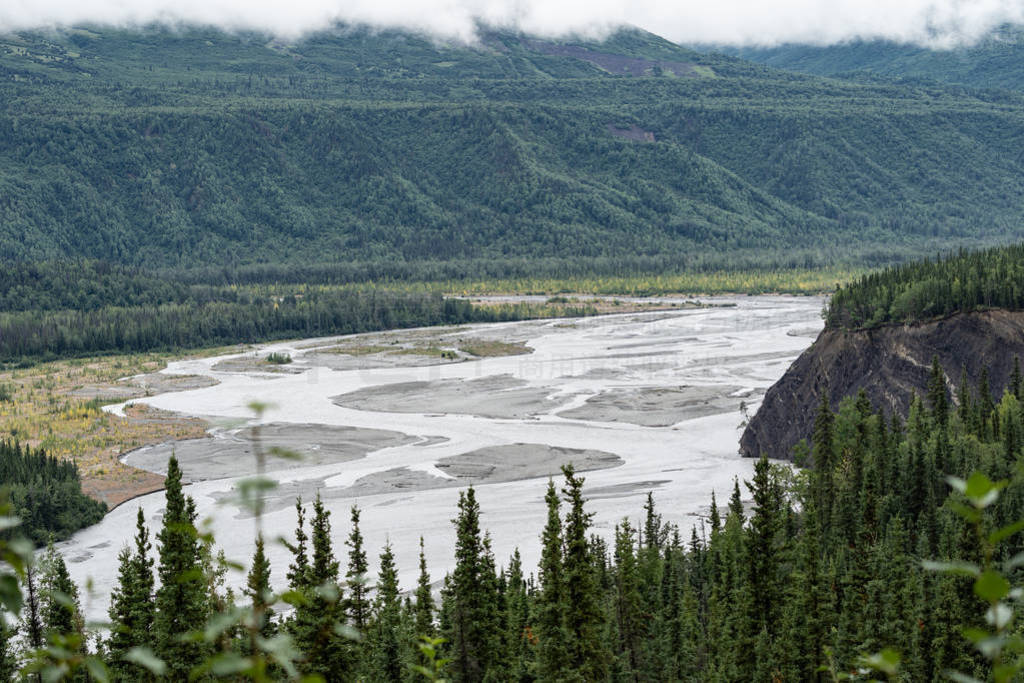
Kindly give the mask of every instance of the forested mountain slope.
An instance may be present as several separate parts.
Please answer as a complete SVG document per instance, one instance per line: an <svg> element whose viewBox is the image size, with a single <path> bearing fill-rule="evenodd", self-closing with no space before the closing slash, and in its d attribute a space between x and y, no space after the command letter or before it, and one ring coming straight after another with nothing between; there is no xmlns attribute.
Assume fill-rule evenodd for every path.
<svg viewBox="0 0 1024 683"><path fill-rule="evenodd" d="M942 381L959 409L965 410L972 394L990 410L1005 387L1021 385L1019 361L1024 355L1024 244L981 251L957 253L946 258L909 263L870 274L836 291L828 305L825 329L770 390L741 438L741 450L745 455L788 458L797 441L810 438L815 417L810 407L823 401L836 408L843 398L864 391L872 404L888 413L906 418L914 397L930 393L934 377L933 359L937 359Z"/></svg>
<svg viewBox="0 0 1024 683"><path fill-rule="evenodd" d="M888 78L924 79L973 87L1024 90L1024 27L1006 25L976 44L942 49L888 41L857 41L827 46L792 44L761 48L722 48L724 52L755 62L779 68L823 76L880 76Z"/></svg>
<svg viewBox="0 0 1024 683"><path fill-rule="evenodd" d="M775 71L727 57L700 55L639 31L623 31L603 43L545 40L488 32L476 46L442 45L408 34L347 29L288 45L261 35L192 31L91 29L57 33L0 36L0 259L35 260L76 256L171 268L215 264L537 257L570 258L694 253L781 259L862 261L961 243L998 242L1024 233L1019 217L1024 206L1024 97L924 86L844 82Z"/></svg>

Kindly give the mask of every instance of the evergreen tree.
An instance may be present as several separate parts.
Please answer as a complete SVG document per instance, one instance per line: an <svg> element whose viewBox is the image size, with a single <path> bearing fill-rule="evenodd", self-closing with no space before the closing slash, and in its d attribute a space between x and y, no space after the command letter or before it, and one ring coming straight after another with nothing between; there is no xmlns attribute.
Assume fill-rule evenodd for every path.
<svg viewBox="0 0 1024 683"><path fill-rule="evenodd" d="M535 669L534 652L534 635L530 626L530 600L527 583L523 575L521 557L517 547L511 557L507 575L505 592L506 614L506 636L504 648L509 654L510 659L509 672L509 680L526 683L534 679L532 673Z"/></svg>
<svg viewBox="0 0 1024 683"><path fill-rule="evenodd" d="M456 528L455 567L451 575L446 609L447 619L446 638L449 642L453 680L457 683L483 681L495 656L497 625L493 620L493 606L497 596L493 593L494 577L488 575L487 551L479 527L479 509L474 489L470 488L459 494L458 515L454 522Z"/></svg>
<svg viewBox="0 0 1024 683"><path fill-rule="evenodd" d="M780 619L779 606L780 591L777 574L780 563L780 548L779 537L782 531L782 499L778 484L766 457L762 456L755 465L753 481L746 484L753 496L754 508L749 527L747 545L749 556L749 584L752 597L751 606L753 610L750 621L755 631L749 635L754 638L763 630L770 639Z"/></svg>
<svg viewBox="0 0 1024 683"><path fill-rule="evenodd" d="M287 547L293 553L293 560L288 569L287 576L289 587L294 590L298 590L308 586L309 564L307 546L307 537L304 527L305 512L300 497L296 501L296 508L297 524L295 534L296 539L294 544L288 543Z"/></svg>
<svg viewBox="0 0 1024 683"><path fill-rule="evenodd" d="M929 404L933 418L937 426L945 430L948 424L948 401L945 376L936 354L932 359L931 371L927 393Z"/></svg>
<svg viewBox="0 0 1024 683"><path fill-rule="evenodd" d="M426 561L423 536L420 540L419 567L419 574L415 596L415 619L414 626L416 635L433 637L436 631L434 619L435 605L431 585L431 580Z"/></svg>
<svg viewBox="0 0 1024 683"><path fill-rule="evenodd" d="M110 620L110 636L106 644L107 656L111 670L118 678L129 679L142 675L142 669L123 660L124 655L134 647L151 646L153 635L153 624L155 618L153 560L150 554L151 545L142 510L140 507L137 513L136 532L134 548L125 546L119 555L118 581L111 594L111 604L108 612Z"/></svg>
<svg viewBox="0 0 1024 683"><path fill-rule="evenodd" d="M745 522L745 514L741 496L738 478L734 478L734 485L728 506L728 516L735 517L741 527Z"/></svg>
<svg viewBox="0 0 1024 683"><path fill-rule="evenodd" d="M563 544L559 495L553 481L549 480L545 501L547 506L547 520L541 539L542 544L539 571L540 590L536 598L537 673L540 680L558 680L563 677L566 664L566 635L565 626L566 612L569 607L566 601L563 573Z"/></svg>
<svg viewBox="0 0 1024 683"><path fill-rule="evenodd" d="M349 548L349 557L346 578L349 595L346 604L346 611L349 621L358 632L364 632L369 617L370 607L368 592L365 581L368 570L367 556L363 547L363 539L359 526L360 510L354 505L351 509L351 521L352 527L346 544Z"/></svg>
<svg viewBox="0 0 1024 683"><path fill-rule="evenodd" d="M974 408L968 378L966 366L962 370L960 382L957 391L958 413L962 425L969 428L973 427Z"/></svg>
<svg viewBox="0 0 1024 683"><path fill-rule="evenodd" d="M25 591L25 603L23 609L24 615L22 621L26 639L30 648L38 650L44 646L44 628L41 613L41 601L39 593L39 576L38 568L32 563L27 563L25 567L24 579Z"/></svg>
<svg viewBox="0 0 1024 683"><path fill-rule="evenodd" d="M190 632L202 630L207 618L207 596L200 555L201 550L194 522L194 508L182 493L181 472L176 458L172 455L168 463L168 471L165 483L165 508L161 530L158 535L159 551L158 573L161 583L155 592L156 613L153 624L153 643L156 654L166 663L169 678L186 679L192 668L199 664L206 650L201 644L182 637Z"/></svg>
<svg viewBox="0 0 1024 683"><path fill-rule="evenodd" d="M375 681L397 683L402 680L409 661L409 653L407 648L408 636L403 622L396 567L390 543L387 543L380 557L380 570L373 610L373 620L368 633L369 658L367 679Z"/></svg>
<svg viewBox="0 0 1024 683"><path fill-rule="evenodd" d="M290 627L295 643L306 656L302 671L308 675L318 675L328 679L343 679L351 673L353 667L347 642L339 632L339 627L344 621L339 578L339 565L333 554L331 538L330 512L325 509L319 494L314 502L310 536L312 554L307 568L302 591L303 599L296 607Z"/></svg>
<svg viewBox="0 0 1024 683"><path fill-rule="evenodd" d="M1022 376L1019 356L1015 356L1008 389L1019 401L1024 400L1024 395L1021 393L1024 392L1024 376Z"/></svg>
<svg viewBox="0 0 1024 683"><path fill-rule="evenodd" d="M605 615L602 609L594 568L594 564L587 538L592 514L584 512L584 500L582 490L584 479L575 475L574 467L570 464L562 467L566 482L562 492L569 509L565 521L563 571L566 603L569 607L565 615L567 665L586 680L602 680L607 674L609 656L602 643L601 634L604 628Z"/></svg>
<svg viewBox="0 0 1024 683"><path fill-rule="evenodd" d="M45 638L50 641L56 636L66 637L74 636L78 639L79 647L84 648L84 623L82 619L77 586L72 581L63 557L56 550L50 542L42 567L40 584L41 605L40 614Z"/></svg>
<svg viewBox="0 0 1024 683"><path fill-rule="evenodd" d="M643 658L646 653L646 643L649 636L647 618L645 613L643 596L641 592L638 563L634 554L635 535L628 519L624 519L616 528L615 539L615 615L617 623L617 642L616 649L620 652L619 670L621 675L630 680L635 680L639 677L646 678L647 668Z"/></svg>
<svg viewBox="0 0 1024 683"><path fill-rule="evenodd" d="M834 492L833 469L835 456L834 435L834 427L835 419L828 401L828 390L823 391L814 425L812 437L812 453L814 464L811 482L814 506L819 515L819 527L825 540L829 539Z"/></svg>
<svg viewBox="0 0 1024 683"><path fill-rule="evenodd" d="M256 629L263 638L270 638L275 633L274 613L269 601L273 593L270 582L271 570L269 560L265 553L265 546L262 534L258 534L256 539L254 556L251 567L247 575L246 585L244 592L250 601L253 617L256 621Z"/></svg>
<svg viewBox="0 0 1024 683"><path fill-rule="evenodd" d="M711 491L711 502L709 518L709 522L711 529L711 533L712 537L716 536L721 526L721 519L717 504L714 490Z"/></svg>

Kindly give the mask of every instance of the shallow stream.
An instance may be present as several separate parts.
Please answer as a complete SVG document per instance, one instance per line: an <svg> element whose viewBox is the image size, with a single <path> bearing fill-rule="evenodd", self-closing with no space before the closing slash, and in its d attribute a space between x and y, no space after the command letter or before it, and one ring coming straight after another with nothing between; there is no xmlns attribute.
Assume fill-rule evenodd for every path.
<svg viewBox="0 0 1024 683"><path fill-rule="evenodd" d="M187 488L229 559L248 564L255 530L253 519L232 502L237 477L252 474L252 401L272 404L261 420L261 441L302 453L303 460L271 459L267 472L281 484L268 498L263 525L265 538L291 537L295 526L294 497L310 502L319 490L332 514L335 550L345 567L350 506L359 504L371 566L385 541L393 543L403 589L415 587L419 536L424 536L430 573L438 581L452 565L457 492L474 483L498 564L504 564L517 546L529 571L536 565L545 513L543 498L548 477L570 460L583 470L596 532L607 536L625 515L637 521L649 490L667 521L681 525L685 536L707 511L713 489L724 502L736 477L748 477L753 463L736 455L744 404L752 415L763 393L820 332L822 299L803 297L740 297L705 300L710 308L489 325L359 336L363 354L338 354L331 346L354 343L352 338L273 344L243 355L171 363L165 373L205 375L219 382L214 386L138 399L155 407L206 418L213 423L212 438L173 445L191 483ZM162 492L127 502L97 524L60 545L75 579L84 586L89 578L97 596L107 596L116 576L118 550L132 537L136 511L141 505L155 535L163 506ZM459 340L524 341L533 353L472 360L371 352L381 344L415 344L420 339L457 348ZM129 453L128 463L163 472L171 444ZM281 543L269 543L274 587L282 589L289 555ZM293 363L277 368L256 361L272 351L291 354ZM89 618L105 618L106 598L83 598Z"/></svg>

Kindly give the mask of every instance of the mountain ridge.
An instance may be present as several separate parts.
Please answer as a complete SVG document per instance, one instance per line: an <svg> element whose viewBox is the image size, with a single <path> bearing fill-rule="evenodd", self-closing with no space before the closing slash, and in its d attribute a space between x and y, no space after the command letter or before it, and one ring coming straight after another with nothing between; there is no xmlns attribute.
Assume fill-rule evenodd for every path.
<svg viewBox="0 0 1024 683"><path fill-rule="evenodd" d="M894 258L963 244L998 243L1024 236L1024 159L1013 152L1024 139L1024 95L964 92L943 87L852 83L774 70L730 57L699 54L640 31L622 31L603 43L486 33L479 47L446 46L400 32L324 34L293 45L250 34L227 34L210 30L74 30L61 35L21 34L0 40L0 259L27 261L75 256L157 267L336 261L642 257L670 254L761 254L766 262L784 262L797 252L816 262L865 259L883 244ZM636 129L643 140L615 134Z"/></svg>

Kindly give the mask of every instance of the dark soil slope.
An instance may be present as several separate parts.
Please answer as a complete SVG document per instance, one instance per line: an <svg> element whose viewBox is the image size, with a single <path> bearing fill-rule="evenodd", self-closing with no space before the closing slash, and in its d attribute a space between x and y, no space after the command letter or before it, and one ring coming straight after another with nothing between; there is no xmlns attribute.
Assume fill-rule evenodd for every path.
<svg viewBox="0 0 1024 683"><path fill-rule="evenodd" d="M929 376L932 357L937 355L946 374L951 396L955 397L955 390L964 369L972 386L976 385L982 369L988 367L992 387L999 393L1008 382L1015 356L1024 357L1024 312L994 311L956 314L936 321L909 325L890 325L868 330L826 329L767 393L759 410L751 420L741 439L740 450L743 455L754 457L789 458L793 447L801 439L810 438L815 412L823 392L827 392L833 410L843 398L864 389L873 404L906 416L913 393L924 396Z"/></svg>

